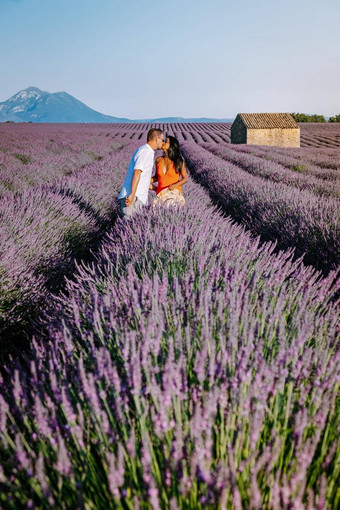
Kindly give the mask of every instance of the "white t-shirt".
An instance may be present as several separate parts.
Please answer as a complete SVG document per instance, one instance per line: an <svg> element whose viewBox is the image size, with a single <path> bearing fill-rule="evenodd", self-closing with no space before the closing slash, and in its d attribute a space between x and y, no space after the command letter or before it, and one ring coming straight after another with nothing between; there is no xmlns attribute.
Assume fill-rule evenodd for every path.
<svg viewBox="0 0 340 510"><path fill-rule="evenodd" d="M136 150L131 159L124 182L119 195L118 199L124 198L130 195L131 191L134 172L137 169L142 171L136 192L136 197L138 197L144 205L147 205L150 181L152 175L152 171L154 163L154 150L146 143Z"/></svg>

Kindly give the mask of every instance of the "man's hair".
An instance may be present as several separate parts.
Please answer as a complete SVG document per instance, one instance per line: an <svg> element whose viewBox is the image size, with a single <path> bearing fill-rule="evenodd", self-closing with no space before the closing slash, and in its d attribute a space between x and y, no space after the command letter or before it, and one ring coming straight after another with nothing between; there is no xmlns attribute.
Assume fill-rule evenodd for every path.
<svg viewBox="0 0 340 510"><path fill-rule="evenodd" d="M155 139L159 136L163 134L163 132L161 129L155 128L153 128L149 130L147 136L147 142L151 141Z"/></svg>

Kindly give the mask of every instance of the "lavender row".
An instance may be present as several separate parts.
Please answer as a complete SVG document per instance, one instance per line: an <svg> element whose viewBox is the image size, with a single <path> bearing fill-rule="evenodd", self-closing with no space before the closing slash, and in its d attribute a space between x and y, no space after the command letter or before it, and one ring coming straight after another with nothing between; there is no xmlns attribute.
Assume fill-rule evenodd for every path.
<svg viewBox="0 0 340 510"><path fill-rule="evenodd" d="M325 200L304 190L300 190L283 184L274 183L256 176L250 175L235 165L225 161L193 143L182 143L182 149L187 161L188 167L195 178L204 185L211 195L225 211L256 234L260 234L264 239L276 241L279 248L286 249L294 247L297 255L304 256L304 261L322 270L326 273L330 270L338 267L340 250L339 213L338 202L334 199Z"/></svg>
<svg viewBox="0 0 340 510"><path fill-rule="evenodd" d="M155 123L154 127L161 127L166 133L173 134L181 141L214 142L230 142L230 133L231 123ZM327 158L327 150L334 154L340 147L340 130L338 124L321 124L323 125L303 123L300 124L301 136L301 147L307 149L305 153L308 158L309 151L315 156L315 148L321 148L326 158L326 168L328 167ZM107 125L109 124L96 125L96 131L102 130L105 136L123 135L128 138L133 137L143 137L150 127L150 124L134 123L127 123ZM92 126L82 127L85 134ZM287 149L293 153L296 149Z"/></svg>
<svg viewBox="0 0 340 510"><path fill-rule="evenodd" d="M237 145L232 144L224 147L239 152L249 154L262 158L266 160L281 164L291 170L305 174L309 174L322 179L326 180L337 181L340 177L340 151L328 149L320 149L316 152L311 149L301 148L297 149L263 146L255 146L243 144Z"/></svg>
<svg viewBox="0 0 340 510"><path fill-rule="evenodd" d="M3 337L2 344L10 345L10 333L17 334L25 327L31 316L35 314L44 303L48 290L55 290L61 283L65 274L70 274L74 265L74 257L88 256L90 247L117 215L118 205L116 198L134 145L130 143L112 155L90 164L66 178L57 180L48 185L40 185L17 194L8 194L2 198L0 209L0 238L3 251L0 262L1 273L0 328Z"/></svg>
<svg viewBox="0 0 340 510"><path fill-rule="evenodd" d="M241 228L219 214L196 183L190 183L186 192L187 205L180 209L154 208L124 224L120 219L103 244L94 264L82 265L62 296L55 301L54 318L46 318L50 337L34 341L33 357L25 366L5 367L0 399L0 501L4 508L26 507L83 508L199 508L321 509L339 504L337 482L339 418L339 339L336 332L338 314L333 297L338 288L332 283L336 275L323 279L311 269L292 261L292 252L273 253L273 244L261 245Z"/></svg>
<svg viewBox="0 0 340 510"><path fill-rule="evenodd" d="M270 152L270 156L264 155L262 157L252 152L245 152L242 150L234 149L234 146L230 144L201 144L200 145L207 150L227 161L238 166L243 170L252 174L277 183L281 183L309 191L317 195L323 196L325 200L329 197L340 199L340 178L338 182L329 182L321 179L314 175L310 175L310 172L301 174L297 171L293 171L285 166L286 161L281 155L276 157ZM294 169L302 167L295 166Z"/></svg>
<svg viewBox="0 0 340 510"><path fill-rule="evenodd" d="M230 135L231 123L156 123L155 126L160 127L170 134L177 131L179 139L190 141L202 140L207 142L216 141L221 141L230 142ZM305 148L315 153L315 148L321 148L322 151L329 150L333 152L340 148L340 128L338 124L330 124L300 123L301 141L301 147ZM134 132L141 134L149 129L150 124L117 124L111 126L112 131L118 131L132 134ZM293 151L295 149L288 149Z"/></svg>
<svg viewBox="0 0 340 510"><path fill-rule="evenodd" d="M313 135L309 135L301 134L301 146L306 147L319 148L319 147L332 149L336 149L340 148L340 142L338 137L331 137L325 136L321 133L316 133Z"/></svg>
<svg viewBox="0 0 340 510"><path fill-rule="evenodd" d="M111 133L95 127L85 129L81 126L57 126L51 125L45 126L37 125L1 125L0 130L0 196L12 192L21 192L30 187L64 178L71 175L94 161L98 161L114 152L119 146Z"/></svg>
<svg viewBox="0 0 340 510"><path fill-rule="evenodd" d="M331 124L317 123L308 123L304 124L300 124L301 132L301 144L307 145L311 145L315 147L340 148L340 127L338 123Z"/></svg>
<svg viewBox="0 0 340 510"><path fill-rule="evenodd" d="M262 150L266 152L268 156L281 154L283 156L288 159L290 157L292 158L292 164L297 164L293 160L297 160L303 163L307 163L307 167L310 167L309 162L313 166L328 170L340 170L340 151L337 149L332 149L318 148L318 150L310 148L292 148L270 147L261 147L257 146L256 149ZM334 175L339 176L339 172L334 172Z"/></svg>

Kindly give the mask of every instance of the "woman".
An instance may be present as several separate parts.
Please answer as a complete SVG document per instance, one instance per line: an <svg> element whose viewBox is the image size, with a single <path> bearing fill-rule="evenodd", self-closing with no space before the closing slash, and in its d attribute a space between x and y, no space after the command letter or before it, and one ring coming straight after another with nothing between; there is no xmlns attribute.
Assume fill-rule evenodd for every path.
<svg viewBox="0 0 340 510"><path fill-rule="evenodd" d="M162 145L162 149L164 152L164 156L157 157L155 162L156 166L156 175L151 178L150 189L156 191L156 196L154 200L154 205L159 204L166 203L166 205L177 205L175 204L183 205L185 201L182 191L182 186L188 182L188 173L183 158L181 154L178 140L172 136L168 136ZM158 183L157 187L153 184L156 180Z"/></svg>

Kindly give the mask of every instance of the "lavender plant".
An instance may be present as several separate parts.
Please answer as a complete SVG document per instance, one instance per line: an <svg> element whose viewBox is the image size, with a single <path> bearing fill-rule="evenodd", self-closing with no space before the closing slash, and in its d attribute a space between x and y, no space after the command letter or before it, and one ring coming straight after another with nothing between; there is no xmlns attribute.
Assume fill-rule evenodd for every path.
<svg viewBox="0 0 340 510"><path fill-rule="evenodd" d="M283 224L273 231L275 243L264 243L218 211L198 183L188 183L184 208L154 208L126 223L118 220L105 238L92 263L74 263L73 256L89 249L89 236L109 227L116 214L111 195L117 192L133 149L143 142L148 125L76 126L54 127L19 126L21 139L10 125L14 137L1 148L6 165L16 162L21 173L5 193L0 234L6 253L1 275L3 288L11 294L13 307L7 305L3 320L27 320L27 309L19 303L44 302L44 320L37 324L30 355L5 361L0 369L0 508L115 508L324 509L339 507L340 450L338 441L340 417L339 281L337 272L327 263L327 278L297 258L302 241L324 261L336 233L330 209L320 205L318 217L314 200L288 186L291 196L269 180L266 198L261 191L264 181L214 157L196 145L211 140L227 139L226 126L169 124L161 127L182 140L189 137L193 142L183 145L191 171L228 208L233 198L238 217L256 232L270 224L271 213L276 221L289 210L298 225L307 219L305 232ZM55 163L52 181L42 184L48 175L47 166L26 191L20 178L53 148L56 139L61 163ZM63 264L76 270L62 294L53 295L48 288ZM29 149L34 129L51 138L41 152ZM68 153L75 159L72 173L66 177L59 170ZM12 154L27 155L26 163ZM306 157L316 153L307 148Z"/></svg>
<svg viewBox="0 0 340 510"><path fill-rule="evenodd" d="M296 162L287 167L283 165L284 156L275 157L271 151L271 156L267 156L268 152L259 156L251 152L240 151L233 148L236 146L229 144L201 144L200 145L214 154L250 173L278 183L281 183L296 187L299 189L305 189L320 196L340 199L340 180L326 181L317 176L321 173L319 167L316 171L317 175L311 175L311 169ZM324 169L321 176L325 175ZM304 170L300 174L299 169ZM326 175L330 175L328 170Z"/></svg>
<svg viewBox="0 0 340 510"><path fill-rule="evenodd" d="M340 151L329 149L318 149L316 153L312 148L292 148L261 146L257 146L242 144L238 145L232 144L219 144L222 150L228 149L234 151L252 155L259 157L267 161L271 161L279 164L290 170L304 174L313 176L326 181L338 181L340 177Z"/></svg>
<svg viewBox="0 0 340 510"><path fill-rule="evenodd" d="M323 125L316 123L308 123L304 124L300 124L301 128L301 141L304 146L324 147L331 148L340 148L340 144L339 139L340 130L338 125L331 124L327 124Z"/></svg>
<svg viewBox="0 0 340 510"><path fill-rule="evenodd" d="M338 267L340 250L339 241L339 209L337 200L328 198L318 197L305 190L299 190L288 185L278 184L247 173L234 164L225 161L193 143L183 143L182 147L189 169L198 181L205 186L226 212L245 225L257 234L261 234L264 239L277 240L279 248L295 247L297 255L304 255L305 262L314 265L325 272Z"/></svg>
<svg viewBox="0 0 340 510"><path fill-rule="evenodd" d="M0 327L2 348L11 346L11 335L21 335L23 330L43 305L50 290L56 290L63 280L64 274L69 274L74 266L73 259L88 256L90 248L102 234L103 230L115 220L118 210L117 197L123 175L134 147L133 141L124 148L119 143L113 160L111 155L78 169L73 175L52 181L47 185L40 185L16 194L10 193L3 197L0 207L0 234L2 249L0 260L0 284L1 288L0 307Z"/></svg>
<svg viewBox="0 0 340 510"><path fill-rule="evenodd" d="M122 144L114 140L111 134L103 137L103 129L83 125L77 126L63 125L62 127L53 125L10 125L0 125L0 196L4 196L10 192L21 192L40 184L49 183L73 174L95 161L100 161L103 157L107 157L121 146Z"/></svg>
<svg viewBox="0 0 340 510"><path fill-rule="evenodd" d="M120 219L104 241L94 263L81 265L63 295L55 299L51 316L45 318L49 337L33 339L34 353L25 366L5 365L0 398L1 505L5 508L25 507L56 508L249 508L274 509L289 508L312 509L335 508L339 503L338 483L340 452L337 440L339 432L339 359L338 311L335 295L340 288L334 272L322 279L320 274L292 259L292 251L274 253L274 244L261 244L240 227L221 215L196 183L187 187L187 205L180 209L154 208L124 224Z"/></svg>

